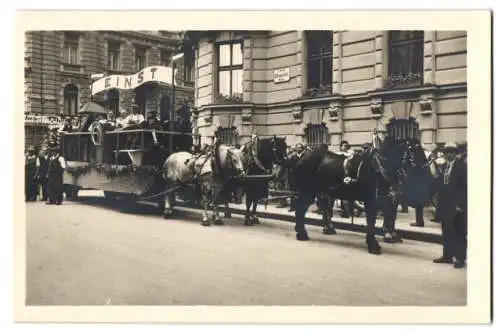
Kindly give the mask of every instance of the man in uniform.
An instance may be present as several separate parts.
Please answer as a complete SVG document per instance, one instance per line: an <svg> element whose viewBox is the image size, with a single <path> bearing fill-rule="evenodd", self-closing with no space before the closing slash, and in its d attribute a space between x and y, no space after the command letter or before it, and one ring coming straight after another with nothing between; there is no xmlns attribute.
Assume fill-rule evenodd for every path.
<svg viewBox="0 0 500 334"><path fill-rule="evenodd" d="M41 188L42 201L48 201L48 164L49 156L48 149L46 145L40 150L36 162L36 169L37 167L36 175L36 179Z"/></svg>
<svg viewBox="0 0 500 334"><path fill-rule="evenodd" d="M50 148L51 153L49 157L48 166L48 186L49 196L47 204L52 204L61 205L63 200L63 173L66 168L66 163L65 159L61 155L59 150L55 143L51 143Z"/></svg>
<svg viewBox="0 0 500 334"><path fill-rule="evenodd" d="M462 268L465 266L467 245L467 166L463 160L457 159L458 149L456 143L448 143L442 148L446 162L444 173L438 191L438 199L437 217L442 223L443 252L441 257L434 260L433 263L454 263L454 268ZM455 257L455 262L452 261Z"/></svg>
<svg viewBox="0 0 500 334"><path fill-rule="evenodd" d="M25 201L36 201L37 193L37 186L35 181L36 175L36 162L37 158L35 146L30 146L27 151L25 158Z"/></svg>
<svg viewBox="0 0 500 334"><path fill-rule="evenodd" d="M297 191L296 187L295 176L294 171L297 164L303 156L305 152L305 146L301 143L296 143L294 151L288 160L287 158L286 166L288 169L288 180L289 186L291 191ZM289 212L295 211L295 203L296 201L294 197L292 197Z"/></svg>
<svg viewBox="0 0 500 334"><path fill-rule="evenodd" d="M354 201L352 200L345 200L341 201L341 217L346 218L351 217L354 213ZM349 142L345 140L342 140L340 146L340 154L344 155L348 158L347 159L351 158L354 154L354 151L351 150ZM344 164L345 171L344 171L346 175L349 173L346 166L348 165Z"/></svg>

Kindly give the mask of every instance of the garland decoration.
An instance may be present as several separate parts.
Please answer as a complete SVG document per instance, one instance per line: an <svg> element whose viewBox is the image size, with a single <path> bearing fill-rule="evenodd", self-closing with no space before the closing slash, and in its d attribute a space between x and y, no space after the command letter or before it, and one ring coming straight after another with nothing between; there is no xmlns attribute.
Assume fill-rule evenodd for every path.
<svg viewBox="0 0 500 334"><path fill-rule="evenodd" d="M144 172L150 174L158 173L159 171L158 167L146 165L142 166L128 165L115 165L103 163L92 163L84 166L68 166L66 170L68 173L75 177L79 177L89 173L93 170L100 174L104 174L108 179L113 179L117 177L121 177L126 176L132 174L136 172Z"/></svg>

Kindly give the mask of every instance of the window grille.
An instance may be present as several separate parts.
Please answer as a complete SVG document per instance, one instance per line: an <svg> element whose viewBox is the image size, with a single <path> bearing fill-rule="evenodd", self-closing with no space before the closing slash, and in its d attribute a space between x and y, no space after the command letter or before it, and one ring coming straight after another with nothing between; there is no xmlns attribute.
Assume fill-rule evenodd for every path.
<svg viewBox="0 0 500 334"><path fill-rule="evenodd" d="M220 142L223 144L230 146L235 146L237 143L238 138L236 128L232 127L228 128L219 128L215 133L215 138Z"/></svg>
<svg viewBox="0 0 500 334"><path fill-rule="evenodd" d="M323 124L309 124L306 130L306 142L309 147L313 150L319 149L321 145L329 144L329 137L328 128Z"/></svg>

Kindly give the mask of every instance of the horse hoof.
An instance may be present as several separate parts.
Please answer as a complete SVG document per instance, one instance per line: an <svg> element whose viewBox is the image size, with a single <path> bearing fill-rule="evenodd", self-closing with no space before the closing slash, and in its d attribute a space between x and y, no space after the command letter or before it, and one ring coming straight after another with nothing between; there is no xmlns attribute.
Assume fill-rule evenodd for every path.
<svg viewBox="0 0 500 334"><path fill-rule="evenodd" d="M335 229L333 228L324 228L323 230L323 234L328 235L335 235L337 234Z"/></svg>
<svg viewBox="0 0 500 334"><path fill-rule="evenodd" d="M244 224L246 226L251 226L252 224L250 220L249 219L245 219Z"/></svg>
<svg viewBox="0 0 500 334"><path fill-rule="evenodd" d="M165 210L163 213L163 218L165 218L166 219L171 217L173 213L172 210Z"/></svg>
<svg viewBox="0 0 500 334"><path fill-rule="evenodd" d="M370 248L369 246L368 251L371 254L377 255L381 255L382 253L381 247L380 246L378 247Z"/></svg>
<svg viewBox="0 0 500 334"><path fill-rule="evenodd" d="M231 218L232 216L230 212L226 212L225 214L224 212L224 217L227 218Z"/></svg>
<svg viewBox="0 0 500 334"><path fill-rule="evenodd" d="M297 233L296 238L299 241L308 241L309 239L308 235L305 233L306 234L301 233Z"/></svg>
<svg viewBox="0 0 500 334"><path fill-rule="evenodd" d="M214 222L215 225L220 225L218 226L224 225L223 221L220 219L215 219Z"/></svg>
<svg viewBox="0 0 500 334"><path fill-rule="evenodd" d="M251 223L254 224L260 224L260 222L258 218L254 217L251 219Z"/></svg>
<svg viewBox="0 0 500 334"><path fill-rule="evenodd" d="M210 226L211 225L209 221L207 220L203 220L201 225L204 226Z"/></svg>

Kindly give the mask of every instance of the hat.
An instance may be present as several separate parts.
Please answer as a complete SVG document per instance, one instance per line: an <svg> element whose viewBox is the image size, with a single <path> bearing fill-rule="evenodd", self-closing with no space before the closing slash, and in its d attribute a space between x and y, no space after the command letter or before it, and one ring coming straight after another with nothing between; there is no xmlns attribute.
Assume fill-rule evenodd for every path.
<svg viewBox="0 0 500 334"><path fill-rule="evenodd" d="M295 148L304 148L304 145L301 143L297 143L295 146Z"/></svg>
<svg viewBox="0 0 500 334"><path fill-rule="evenodd" d="M450 142L444 145L442 149L442 152L457 152L458 150L457 144Z"/></svg>
<svg viewBox="0 0 500 334"><path fill-rule="evenodd" d="M36 151L35 147L32 145L30 145L27 150L29 152Z"/></svg>

